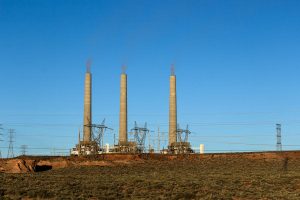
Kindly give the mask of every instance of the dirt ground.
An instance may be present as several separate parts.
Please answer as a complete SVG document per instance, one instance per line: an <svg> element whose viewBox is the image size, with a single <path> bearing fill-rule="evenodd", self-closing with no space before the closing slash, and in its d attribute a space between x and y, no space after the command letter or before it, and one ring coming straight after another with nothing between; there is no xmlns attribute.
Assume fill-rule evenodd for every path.
<svg viewBox="0 0 300 200"><path fill-rule="evenodd" d="M0 169L5 173L0 173L0 199L300 199L300 152L291 152L277 153L272 152L268 153L219 154L180 156L146 155L109 155L90 158L28 157L0 161ZM21 166L22 170L18 170L17 166ZM25 165L19 164L25 161ZM13 167L15 171L10 171Z"/></svg>

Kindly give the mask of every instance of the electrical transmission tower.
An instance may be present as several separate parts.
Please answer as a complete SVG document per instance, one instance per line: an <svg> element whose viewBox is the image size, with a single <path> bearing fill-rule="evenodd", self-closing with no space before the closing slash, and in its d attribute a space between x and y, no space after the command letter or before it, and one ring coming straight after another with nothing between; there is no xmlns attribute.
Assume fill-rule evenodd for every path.
<svg viewBox="0 0 300 200"><path fill-rule="evenodd" d="M137 122L135 122L135 127L130 130L133 131L134 135L134 139L137 145L137 147L140 152L144 152L145 150L145 141L146 135L150 132L148 128L147 130L147 123L145 123L144 127L138 127Z"/></svg>
<svg viewBox="0 0 300 200"><path fill-rule="evenodd" d="M97 143L101 150L105 149L104 148L104 141L103 137L105 132L107 129L112 130L113 130L113 129L106 126L105 123L105 119L104 119L101 124L93 124L89 125L95 130L92 131L93 141L95 141Z"/></svg>
<svg viewBox="0 0 300 200"><path fill-rule="evenodd" d="M21 152L20 152L22 156L25 156L26 155L28 146L26 145L21 145L20 150L21 148Z"/></svg>
<svg viewBox="0 0 300 200"><path fill-rule="evenodd" d="M277 151L282 151L281 135L281 124L276 124L276 129L277 133L276 138L277 136L277 142L276 147Z"/></svg>
<svg viewBox="0 0 300 200"><path fill-rule="evenodd" d="M179 141L181 143L187 143L188 141L188 136L191 132L191 130L190 132L187 124L186 129L181 129L179 128L179 124L176 126L178 127L177 132L177 141Z"/></svg>
<svg viewBox="0 0 300 200"><path fill-rule="evenodd" d="M157 135L157 152L160 153L163 151L166 144L166 140L167 141L165 137L165 134L168 134L168 132L162 132L158 126ZM162 145L162 149L161 147Z"/></svg>
<svg viewBox="0 0 300 200"><path fill-rule="evenodd" d="M188 137L190 133L191 135L191 131L189 131L189 129L188 124L186 128L187 129L180 129L178 123L177 128L177 141L175 146L172 146L174 147L170 149L171 153L176 153L174 154L181 153L193 153L193 149L192 151L189 141L188 143Z"/></svg>
<svg viewBox="0 0 300 200"><path fill-rule="evenodd" d="M14 139L13 141L14 137L15 131L14 129L10 129L8 130L9 136L9 144L7 158L13 158L14 156L13 145Z"/></svg>
<svg viewBox="0 0 300 200"><path fill-rule="evenodd" d="M2 128L2 124L0 124L0 142L3 141L1 138L3 135L3 130L5 129ZM0 150L0 160L2 158L1 149Z"/></svg>

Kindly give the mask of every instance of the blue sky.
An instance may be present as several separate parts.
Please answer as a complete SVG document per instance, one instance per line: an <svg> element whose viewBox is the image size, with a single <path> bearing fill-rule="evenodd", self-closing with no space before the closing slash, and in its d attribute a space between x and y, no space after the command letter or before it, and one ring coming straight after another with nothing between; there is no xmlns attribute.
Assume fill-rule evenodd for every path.
<svg viewBox="0 0 300 200"><path fill-rule="evenodd" d="M14 146L17 155L21 144L25 144L29 147L28 152L34 154L50 152L52 148L69 149L77 143L78 128L82 125L83 99L83 86L86 60L92 58L93 90L93 115L94 123L100 123L104 117L108 125L118 134L119 84L121 65L127 65L128 83L128 117L129 129L133 127L134 120L142 125L146 120L153 131L151 140L155 138L157 127L163 132L168 132L168 101L170 65L176 64L178 103L178 121L183 128L188 123L192 132L190 137L192 145L198 147L200 143L204 143L208 151L255 150L275 150L275 123L282 123L282 145L299 145L299 146L284 146L283 149L300 149L300 96L299 92L300 56L300 1L259 0L249 1L174 0L76 1L0 0L0 89L1 93L0 108L0 122L5 129L13 128L16 132ZM3 155L7 153L7 131L4 131L0 145ZM108 132L104 140L112 145L113 133ZM161 147L166 145L161 141Z"/></svg>

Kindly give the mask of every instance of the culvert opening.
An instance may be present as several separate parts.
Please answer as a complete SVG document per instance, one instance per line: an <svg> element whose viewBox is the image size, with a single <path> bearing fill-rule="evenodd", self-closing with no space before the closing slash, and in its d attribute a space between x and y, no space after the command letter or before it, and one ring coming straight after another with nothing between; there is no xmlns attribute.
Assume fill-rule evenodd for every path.
<svg viewBox="0 0 300 200"><path fill-rule="evenodd" d="M50 165L36 165L35 170L35 172L40 172L47 171L52 169L52 166Z"/></svg>

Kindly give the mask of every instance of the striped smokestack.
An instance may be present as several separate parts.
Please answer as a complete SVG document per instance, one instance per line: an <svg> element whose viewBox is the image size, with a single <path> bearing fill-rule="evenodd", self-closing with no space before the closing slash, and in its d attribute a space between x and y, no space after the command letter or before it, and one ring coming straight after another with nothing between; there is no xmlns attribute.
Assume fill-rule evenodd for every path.
<svg viewBox="0 0 300 200"><path fill-rule="evenodd" d="M87 70L85 75L85 79L84 98L84 117L83 122L84 120L83 135L83 141L84 143L88 143L91 142L91 126L92 120L91 105L91 101L92 91L91 93L92 85L92 76L90 72L90 62L88 62L87 65Z"/></svg>
<svg viewBox="0 0 300 200"><path fill-rule="evenodd" d="M174 72L174 68L172 65L170 80L170 88L169 107L169 146L171 146L176 142L177 142L177 111L176 92L176 77Z"/></svg>
<svg viewBox="0 0 300 200"><path fill-rule="evenodd" d="M120 119L119 126L119 145L127 145L127 75L125 72L125 67L121 75L120 92L120 116L119 121Z"/></svg>

